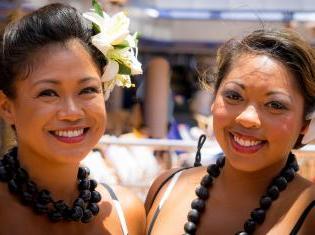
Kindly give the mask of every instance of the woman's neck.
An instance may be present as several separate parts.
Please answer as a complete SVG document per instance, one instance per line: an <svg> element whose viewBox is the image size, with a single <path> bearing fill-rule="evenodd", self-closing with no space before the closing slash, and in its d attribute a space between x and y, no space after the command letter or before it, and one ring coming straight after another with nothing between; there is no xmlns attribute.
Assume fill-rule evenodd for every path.
<svg viewBox="0 0 315 235"><path fill-rule="evenodd" d="M251 172L247 172L234 168L229 162L226 158L226 163L218 180L220 180L222 185L224 189L228 191L228 195L232 195L239 196L236 194L242 195L246 194L247 195L255 197L260 197L265 193L268 186L276 175L278 175L281 170L285 165L286 161L278 162L266 168L259 171Z"/></svg>
<svg viewBox="0 0 315 235"><path fill-rule="evenodd" d="M78 196L77 181L77 175L79 166L79 162L74 164L68 163L64 163L58 162L41 155L38 153L30 151L27 149L19 146L18 151L18 158L21 166L27 171L29 175L31 180L35 182L40 189L46 189L51 192L52 197L56 200L63 200L67 203L72 203L74 199Z"/></svg>

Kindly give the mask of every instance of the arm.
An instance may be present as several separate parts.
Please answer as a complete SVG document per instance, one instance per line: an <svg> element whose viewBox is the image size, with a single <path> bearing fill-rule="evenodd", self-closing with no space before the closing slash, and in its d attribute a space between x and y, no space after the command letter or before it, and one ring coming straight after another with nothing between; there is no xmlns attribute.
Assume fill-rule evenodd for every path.
<svg viewBox="0 0 315 235"><path fill-rule="evenodd" d="M119 186L114 188L116 192L122 207L126 220L129 233L129 235L143 235L145 232L145 227L146 223L145 212L143 204L137 196L133 194L133 193L125 188Z"/></svg>
<svg viewBox="0 0 315 235"><path fill-rule="evenodd" d="M314 234L315 232L315 186L311 186L306 192L307 192L307 199L304 204L305 206L306 204L305 208L298 219L291 232L290 235L295 235L299 234L301 235Z"/></svg>
<svg viewBox="0 0 315 235"><path fill-rule="evenodd" d="M186 168L175 168L161 174L153 183L150 188L145 201L145 209L147 216L156 198L160 191L167 182L178 172Z"/></svg>

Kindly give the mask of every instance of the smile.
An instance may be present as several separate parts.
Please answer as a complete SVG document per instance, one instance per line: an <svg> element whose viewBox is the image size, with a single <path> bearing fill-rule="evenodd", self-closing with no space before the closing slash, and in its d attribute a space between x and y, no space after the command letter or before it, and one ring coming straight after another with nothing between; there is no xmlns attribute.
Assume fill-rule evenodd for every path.
<svg viewBox="0 0 315 235"><path fill-rule="evenodd" d="M244 139L235 135L233 137L235 142L236 142L240 145L246 147L248 147L258 145L262 143L262 141L257 141Z"/></svg>
<svg viewBox="0 0 315 235"><path fill-rule="evenodd" d="M84 131L83 127L82 129L75 130L61 131L56 131L55 130L54 135L62 137L76 137L82 135Z"/></svg>
<svg viewBox="0 0 315 235"><path fill-rule="evenodd" d="M237 152L249 154L250 153L254 153L264 147L267 142L268 141L262 140L260 140L253 138L242 136L235 134L230 133L231 144L232 146Z"/></svg>
<svg viewBox="0 0 315 235"><path fill-rule="evenodd" d="M73 143L78 143L82 141L85 137L87 132L88 132L89 128L81 128L73 129L74 128L67 130L60 130L50 131L50 132L57 140L61 142L70 144Z"/></svg>

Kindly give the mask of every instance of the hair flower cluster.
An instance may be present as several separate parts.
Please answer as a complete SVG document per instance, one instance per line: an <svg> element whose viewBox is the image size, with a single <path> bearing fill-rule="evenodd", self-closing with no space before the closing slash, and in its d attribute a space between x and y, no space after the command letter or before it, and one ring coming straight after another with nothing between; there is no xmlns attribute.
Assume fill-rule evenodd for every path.
<svg viewBox="0 0 315 235"><path fill-rule="evenodd" d="M85 18L93 23L93 27L97 34L91 37L92 44L103 53L108 62L104 69L104 72L101 79L105 84L105 98L106 100L109 96L115 85L129 88L135 85L131 83L130 75L135 75L142 74L141 63L137 60L138 53L137 42L138 44L137 33L131 35L129 31L130 19L122 12L116 14L112 16L110 16L103 11L99 3L95 0L93 0L93 10L90 11L83 14Z"/></svg>

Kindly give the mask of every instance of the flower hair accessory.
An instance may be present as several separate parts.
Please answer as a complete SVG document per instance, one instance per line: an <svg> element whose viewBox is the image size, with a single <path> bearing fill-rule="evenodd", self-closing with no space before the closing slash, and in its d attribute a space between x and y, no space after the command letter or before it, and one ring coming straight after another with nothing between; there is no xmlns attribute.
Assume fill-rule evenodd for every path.
<svg viewBox="0 0 315 235"><path fill-rule="evenodd" d="M302 144L307 144L312 141L315 140L315 111L313 111L313 112L306 116L306 120L310 120L310 122L307 130L302 140Z"/></svg>
<svg viewBox="0 0 315 235"><path fill-rule="evenodd" d="M92 22L93 28L97 33L96 35L92 36L91 40L93 45L103 53L108 62L104 69L104 72L101 78L105 85L105 99L109 99L108 98L115 85L129 88L135 86L131 82L130 75L135 75L142 74L141 64L137 58L138 51L137 44L137 33L130 35L129 29L130 19L122 11L112 16L110 16L103 11L100 4L96 0L92 0L93 10L83 14L83 17Z"/></svg>

